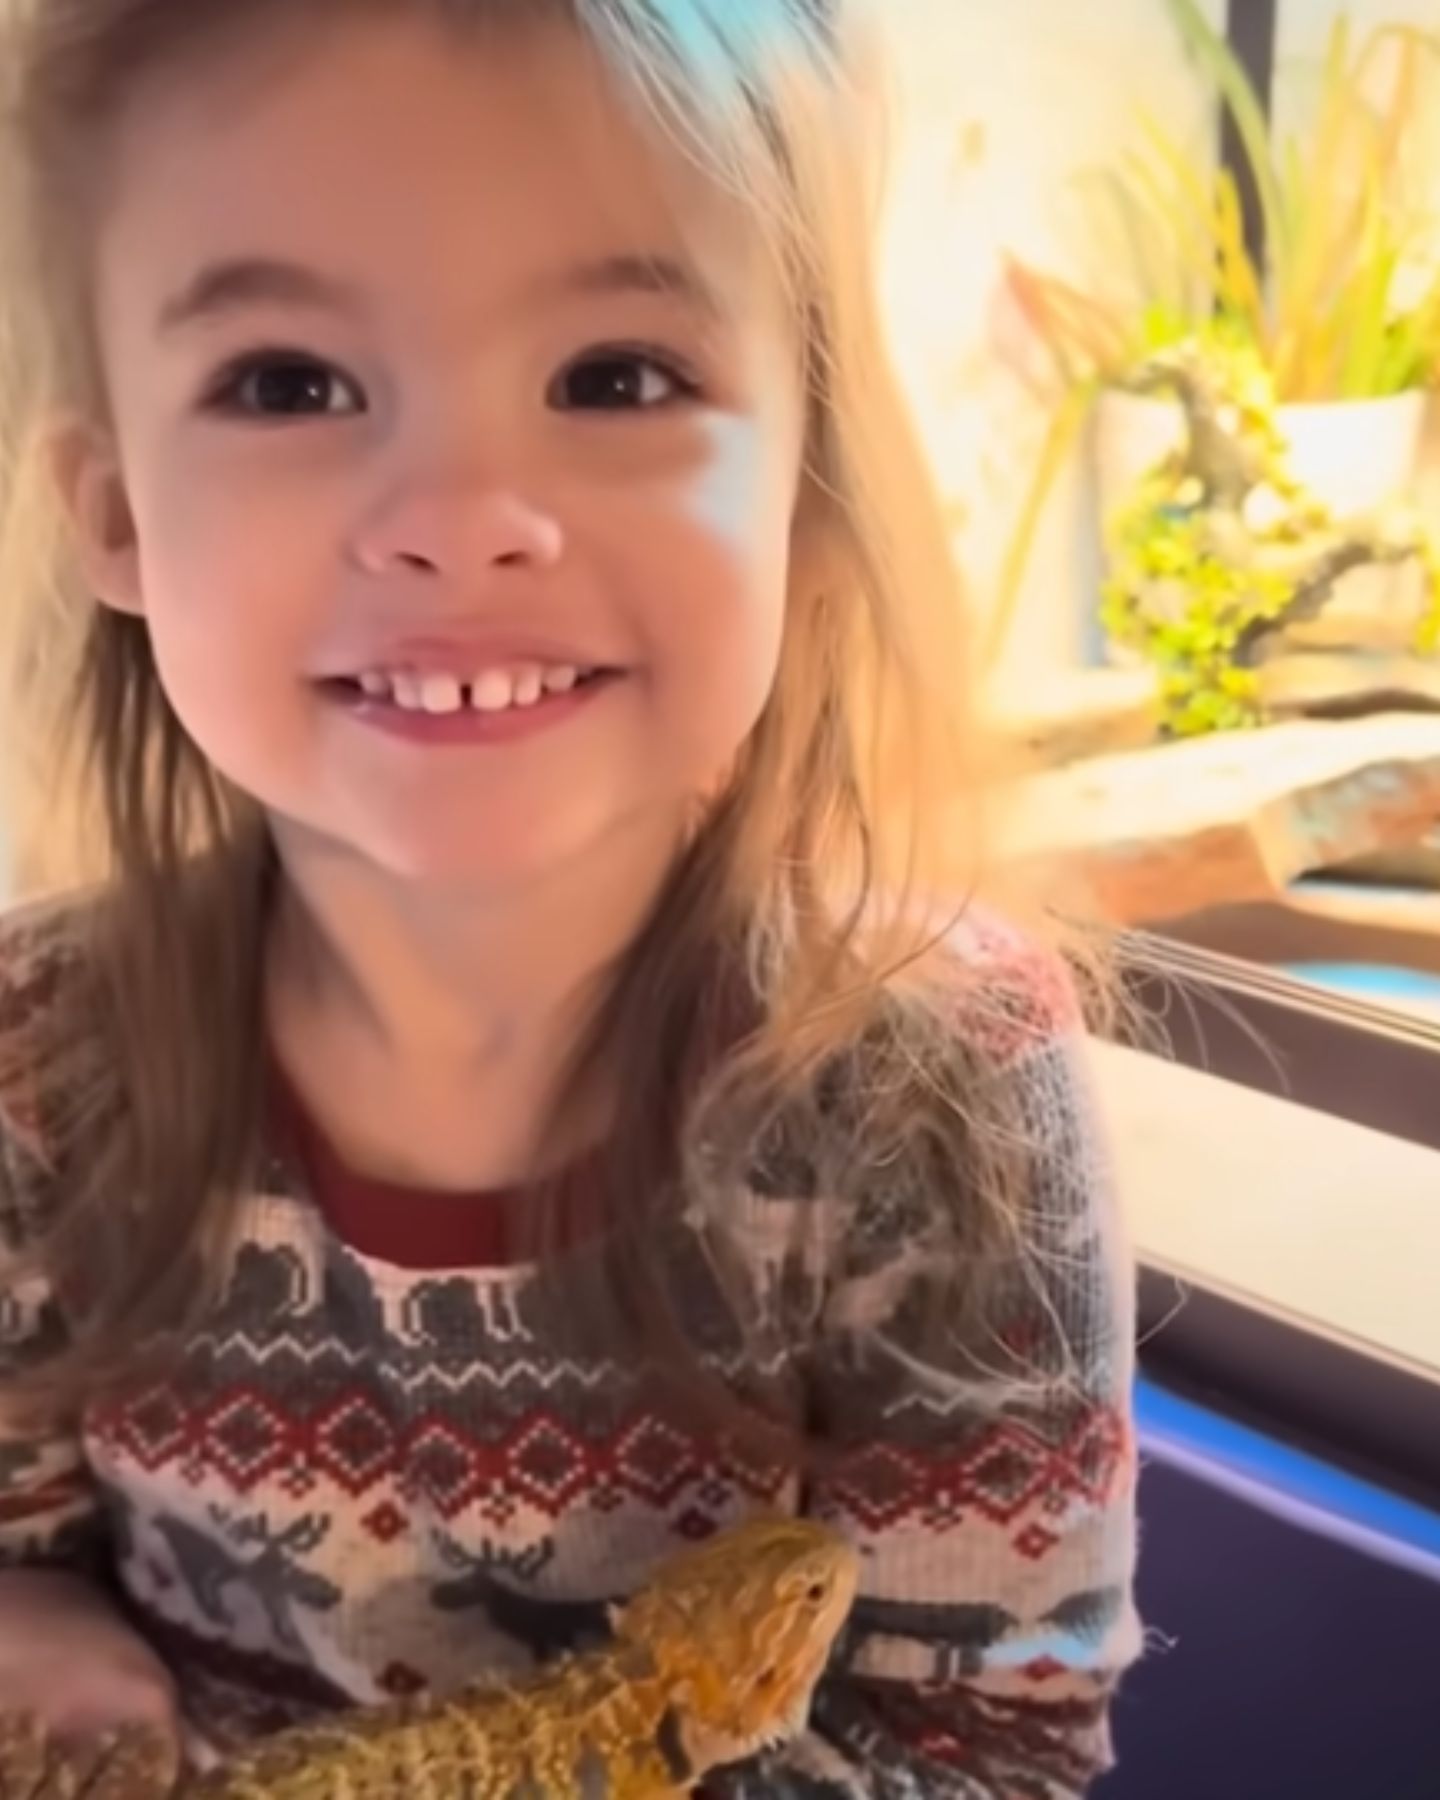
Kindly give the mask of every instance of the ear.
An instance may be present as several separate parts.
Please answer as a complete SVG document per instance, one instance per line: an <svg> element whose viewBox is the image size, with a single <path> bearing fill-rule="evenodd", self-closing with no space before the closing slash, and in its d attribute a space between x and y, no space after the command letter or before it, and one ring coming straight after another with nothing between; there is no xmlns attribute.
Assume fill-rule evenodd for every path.
<svg viewBox="0 0 1440 1800"><path fill-rule="evenodd" d="M138 538L116 447L111 434L86 421L68 420L54 429L47 446L49 462L86 583L102 603L122 612L138 615L144 613Z"/></svg>

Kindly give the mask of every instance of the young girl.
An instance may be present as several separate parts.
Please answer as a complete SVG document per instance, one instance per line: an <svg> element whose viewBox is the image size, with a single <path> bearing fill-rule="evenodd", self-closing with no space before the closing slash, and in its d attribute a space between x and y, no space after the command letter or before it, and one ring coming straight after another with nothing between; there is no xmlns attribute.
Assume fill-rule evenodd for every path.
<svg viewBox="0 0 1440 1800"><path fill-rule="evenodd" d="M872 302L861 52L829 0L13 0L6 32L5 495L0 591L14 610L7 724L55 826L80 824L85 881L9 917L3 947L4 1280L0 1308L0 1708L35 1708L61 1737L157 1719L207 1755L316 1711L522 1668L592 1634L668 1549L762 1507L814 1511L859 1543L863 1591L801 1740L713 1785L727 1799L916 1795L1043 1800L1079 1794L1108 1759L1107 1696L1133 1653L1129 1289L1079 1067L1082 1028L1059 964L974 908L936 909L967 877L963 664L947 539L885 362Z"/></svg>

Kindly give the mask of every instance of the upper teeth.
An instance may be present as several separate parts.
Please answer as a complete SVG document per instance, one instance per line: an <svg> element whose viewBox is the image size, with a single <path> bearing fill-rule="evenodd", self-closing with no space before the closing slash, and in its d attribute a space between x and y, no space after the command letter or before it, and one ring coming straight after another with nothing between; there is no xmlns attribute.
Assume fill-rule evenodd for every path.
<svg viewBox="0 0 1440 1800"><path fill-rule="evenodd" d="M434 714L456 713L467 705L481 712L499 712L514 706L526 707L536 704L544 693L560 694L572 690L585 672L572 665L519 665L512 668L488 668L467 683L449 673L418 673L403 671L367 671L359 677L359 685L367 696L388 700L403 709Z"/></svg>

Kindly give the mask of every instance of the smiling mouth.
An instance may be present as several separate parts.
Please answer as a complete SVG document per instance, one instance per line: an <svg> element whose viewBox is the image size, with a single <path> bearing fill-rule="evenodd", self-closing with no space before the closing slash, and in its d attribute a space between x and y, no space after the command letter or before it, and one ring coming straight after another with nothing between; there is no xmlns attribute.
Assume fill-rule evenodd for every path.
<svg viewBox="0 0 1440 1800"><path fill-rule="evenodd" d="M601 668L580 668L568 665L548 668L532 665L511 669L490 669L469 680L445 672L369 671L359 675L328 678L319 685L337 699L359 706L368 704L417 715L444 717L470 713L495 715L528 710L584 691L612 678L617 672Z"/></svg>

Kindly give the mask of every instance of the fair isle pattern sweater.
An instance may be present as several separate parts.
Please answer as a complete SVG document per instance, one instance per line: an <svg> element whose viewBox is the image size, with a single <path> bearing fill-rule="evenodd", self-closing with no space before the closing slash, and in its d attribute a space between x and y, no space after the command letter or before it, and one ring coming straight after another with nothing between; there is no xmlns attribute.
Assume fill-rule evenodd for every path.
<svg viewBox="0 0 1440 1800"><path fill-rule="evenodd" d="M825 1196L761 1184L735 1197L734 1235L769 1312L756 1356L847 1449L834 1471L803 1483L720 1450L684 1420L661 1413L615 1346L578 1337L539 1271L507 1258L495 1196L398 1191L349 1172L296 1110L262 1191L249 1198L223 1301L192 1339L172 1380L89 1414L73 1438L0 1438L0 1564L98 1565L176 1672L194 1733L220 1750L304 1716L428 1688L443 1691L483 1671L519 1671L603 1631L604 1605L631 1592L667 1550L760 1508L806 1509L831 1521L862 1549L862 1591L799 1743L708 1782L714 1800L1073 1800L1110 1761L1107 1707L1115 1680L1141 1647L1132 1590L1131 1288L1082 1070L1083 1038L1069 991L1054 967L998 928L974 926L974 954L987 960L986 1048L1018 1084L1034 1145L1035 1217L1047 1221L1039 1279L1018 1280L1002 1314L1006 1341L1021 1345L1062 1327L1071 1367L1024 1393L999 1382L990 1358L957 1342L953 1370L920 1369L906 1348L907 1292L923 1250L915 1200L883 1189L842 1214ZM667 1243L668 1277L708 1364L740 1387L748 1375L697 1236L682 1218ZM0 1241L21 1245L44 1215L43 1176L19 1131L5 1138ZM0 1280L0 1372L62 1323L41 1283ZM48 975L11 946L0 1007L44 1005Z"/></svg>

